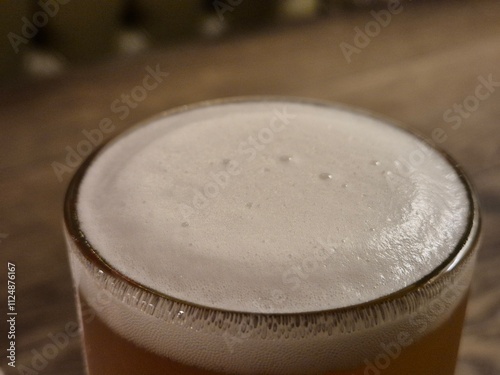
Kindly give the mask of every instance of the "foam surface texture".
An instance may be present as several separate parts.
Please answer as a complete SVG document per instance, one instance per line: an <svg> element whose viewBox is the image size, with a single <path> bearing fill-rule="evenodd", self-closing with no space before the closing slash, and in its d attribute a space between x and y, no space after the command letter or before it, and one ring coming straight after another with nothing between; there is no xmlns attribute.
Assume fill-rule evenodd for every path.
<svg viewBox="0 0 500 375"><path fill-rule="evenodd" d="M86 173L80 188L77 206L81 226L90 243L111 266L141 284L177 299L209 307L240 312L291 313L323 310L354 305L392 293L424 277L448 258L464 233L469 213L467 193L455 170L443 156L409 133L376 119L341 109L299 102L251 101L203 107L157 119L122 136L105 147Z"/></svg>

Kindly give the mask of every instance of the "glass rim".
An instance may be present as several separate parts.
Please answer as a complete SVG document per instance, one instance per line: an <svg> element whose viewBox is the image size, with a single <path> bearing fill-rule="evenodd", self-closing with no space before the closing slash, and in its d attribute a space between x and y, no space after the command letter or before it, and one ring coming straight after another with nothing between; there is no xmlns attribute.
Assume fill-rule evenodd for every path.
<svg viewBox="0 0 500 375"><path fill-rule="evenodd" d="M479 209L479 203L473 188L459 164L445 151L406 125L367 110L343 104L314 99L288 96L240 96L238 97L209 100L173 108L147 118L109 138L97 147L85 159L73 176L68 186L64 200L64 213L63 224L73 243L82 257L108 276L122 282L136 290L144 292L161 299L195 308L204 309L215 312L238 314L249 316L301 316L315 314L340 314L368 308L397 300L444 278L455 270L466 261L478 246L480 238L481 219ZM305 104L345 111L381 121L385 124L403 131L420 140L443 156L456 173L465 189L467 194L469 213L467 220L467 225L462 236L453 250L444 261L425 276L402 288L377 298L364 302L342 307L318 310L310 310L302 312L256 312L224 309L195 303L171 296L139 283L118 270L108 263L90 243L80 226L78 217L77 202L79 188L87 170L91 167L92 163L109 144L120 139L124 136L157 120L186 112L216 105L250 103L253 102L277 102L295 104Z"/></svg>

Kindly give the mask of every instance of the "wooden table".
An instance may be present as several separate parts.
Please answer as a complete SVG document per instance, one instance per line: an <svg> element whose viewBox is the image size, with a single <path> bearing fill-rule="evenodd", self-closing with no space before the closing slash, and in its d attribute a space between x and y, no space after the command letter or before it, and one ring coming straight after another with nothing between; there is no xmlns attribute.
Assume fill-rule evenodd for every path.
<svg viewBox="0 0 500 375"><path fill-rule="evenodd" d="M484 221L483 245L476 271L461 348L458 375L500 375L500 217L500 88L492 87L489 96L475 102L471 97L483 78L500 82L500 3L493 1L477 1L470 4L454 2L422 6L406 5L402 12L393 16L391 21L347 62L338 44L344 42L352 45L356 27L363 29L372 18L368 12L324 19L314 23L282 28L217 42L183 45L167 50L153 50L139 56L118 59L91 67L76 68L56 78L25 83L0 91L1 214L0 218L1 314L5 316L6 264L8 260L17 264L17 365L32 366L32 361L51 343L50 336L62 331L68 322L76 321L73 293L61 227L62 200L71 173L64 173L60 183L51 165L54 161L63 163L69 147L75 148L84 137L81 130L97 128L102 118L111 118L116 126L110 136L161 110L201 100L238 95L282 94L331 100L366 108L409 124L429 138L438 126L446 132L447 140L441 145L459 160L475 184L481 201ZM55 357L46 362L38 360L40 374L83 374L80 341L74 338L57 350ZM111 108L113 102L140 85L148 67L169 73L155 88L122 119ZM471 108L452 124L442 118L454 105L465 100ZM6 342L3 318L1 345L3 351Z"/></svg>

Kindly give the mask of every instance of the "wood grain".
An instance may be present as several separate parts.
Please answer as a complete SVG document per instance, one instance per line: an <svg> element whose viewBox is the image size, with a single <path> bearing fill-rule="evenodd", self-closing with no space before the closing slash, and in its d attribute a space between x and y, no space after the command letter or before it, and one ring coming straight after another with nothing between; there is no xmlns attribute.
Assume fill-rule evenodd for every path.
<svg viewBox="0 0 500 375"><path fill-rule="evenodd" d="M408 5L348 64L339 47L342 42L352 43L356 26L363 28L372 17L369 13L353 14L343 18L329 18L313 23L262 32L209 44L183 44L167 50L157 49L138 56L112 60L99 65L79 68L53 79L18 83L17 87L0 88L0 187L0 240L2 302L6 284L4 266L9 259L17 264L18 324L17 363L32 367L32 360L51 343L50 335L63 331L67 323L76 321L73 293L61 228L62 200L70 174L63 174L63 181L59 182L51 166L54 161L64 162L68 147L75 148L84 137L81 130L97 128L103 118L111 118L116 127L109 137L162 110L201 100L238 95L276 94L320 98L363 107L410 125L429 138L436 127L444 129L448 137L442 146L459 160L470 176L480 197L484 222L483 245L476 271L461 348L458 375L500 375L500 251L500 90L496 89L461 121L461 126L455 130L443 119L444 112L474 93L480 78L491 75L496 82L500 82L500 3L493 1L479 1L471 3L453 2L422 6ZM147 68L157 67L170 75L122 120L111 109L112 103L141 83ZM75 337L54 358L40 365L39 374L83 374L80 342ZM1 347L5 345L3 321ZM1 302L0 314L4 315L5 303Z"/></svg>

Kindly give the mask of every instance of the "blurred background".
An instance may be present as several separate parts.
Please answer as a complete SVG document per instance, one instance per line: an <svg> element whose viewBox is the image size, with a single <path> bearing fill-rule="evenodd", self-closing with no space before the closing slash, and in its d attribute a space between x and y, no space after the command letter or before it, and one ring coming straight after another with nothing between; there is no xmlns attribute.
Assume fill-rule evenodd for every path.
<svg viewBox="0 0 500 375"><path fill-rule="evenodd" d="M137 54L154 47L171 47L181 43L197 42L208 43L249 32L301 22L310 22L323 17L349 12L387 7L389 0L186 0L182 1L138 0L110 0L106 1L92 0L5 0L0 3L0 35L5 35L0 44L0 78L7 82L23 76L34 77L52 76L74 65L80 65L122 56ZM401 5L410 0L400 0Z"/></svg>
<svg viewBox="0 0 500 375"><path fill-rule="evenodd" d="M64 334L66 327L77 322L75 304L61 227L63 197L69 180L86 155L106 139L163 110L203 100L240 95L284 95L315 98L360 107L407 124L452 154L466 170L477 190L483 210L483 244L473 284L461 348L457 375L500 375L500 365L500 193L500 2L496 0L231 0L1 0L0 5L0 281L0 315L4 317L7 298L6 262L17 265L17 369L7 367L5 355L0 360L0 368L7 374L84 374L79 337L68 336L57 345L54 338ZM3 352L7 344L5 319L1 319L0 346Z"/></svg>

